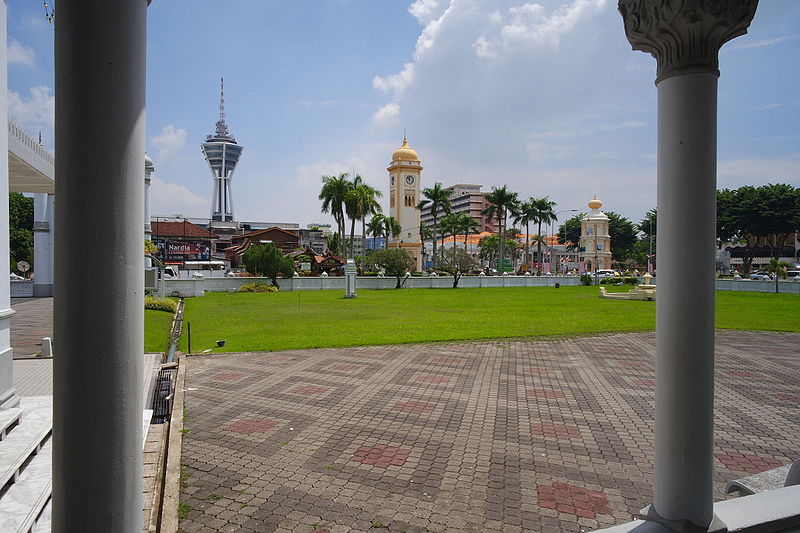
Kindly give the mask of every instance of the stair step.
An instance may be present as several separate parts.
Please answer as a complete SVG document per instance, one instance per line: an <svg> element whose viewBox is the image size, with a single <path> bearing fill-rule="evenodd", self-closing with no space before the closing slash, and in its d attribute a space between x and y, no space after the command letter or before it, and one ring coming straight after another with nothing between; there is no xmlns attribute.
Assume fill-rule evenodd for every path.
<svg viewBox="0 0 800 533"><path fill-rule="evenodd" d="M13 408L0 411L0 441L2 441L14 427L18 424L22 409L18 407Z"/></svg>
<svg viewBox="0 0 800 533"><path fill-rule="evenodd" d="M38 452L44 442L50 435L52 431L52 397L32 398L23 398L21 402L22 412L19 423L6 437L0 444L0 489L17 479L21 474L23 468L30 458Z"/></svg>
<svg viewBox="0 0 800 533"><path fill-rule="evenodd" d="M48 501L31 531L31 533L51 533L51 525L52 503L52 499L49 499Z"/></svg>
<svg viewBox="0 0 800 533"><path fill-rule="evenodd" d="M50 501L52 486L51 479L52 457L52 440L48 438L40 451L25 468L15 483L8 488L2 499L2 508L0 512L0 531L22 533L30 533L46 505Z"/></svg>

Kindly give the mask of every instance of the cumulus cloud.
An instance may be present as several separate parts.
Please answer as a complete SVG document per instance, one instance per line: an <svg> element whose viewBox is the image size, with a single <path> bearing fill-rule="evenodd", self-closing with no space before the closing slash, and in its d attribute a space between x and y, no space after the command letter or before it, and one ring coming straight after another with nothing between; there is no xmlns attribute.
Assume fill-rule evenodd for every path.
<svg viewBox="0 0 800 533"><path fill-rule="evenodd" d="M187 130L170 124L163 127L160 133L151 139L151 144L158 152L157 158L161 162L171 159L180 154L189 148L187 141Z"/></svg>
<svg viewBox="0 0 800 533"><path fill-rule="evenodd" d="M35 52L32 48L24 46L18 41L14 39L9 40L7 50L7 58L8 64L18 64L30 67L35 66Z"/></svg>
<svg viewBox="0 0 800 533"><path fill-rule="evenodd" d="M53 140L55 113L55 99L52 88L45 86L38 86L29 88L29 96L25 96L13 91L8 91L8 116L33 135L41 131L45 140L45 145L52 148L52 143L48 141Z"/></svg>
<svg viewBox="0 0 800 533"><path fill-rule="evenodd" d="M393 126L397 124L400 113L400 106L396 103L389 103L381 108L373 114L372 119L373 123L380 127L384 127Z"/></svg>
<svg viewBox="0 0 800 533"><path fill-rule="evenodd" d="M174 183L167 182L153 175L151 179L150 198L151 212L153 216L160 215L180 214L187 217L208 217L211 205L210 200L194 193L188 187Z"/></svg>
<svg viewBox="0 0 800 533"><path fill-rule="evenodd" d="M406 63L402 71L397 74L384 77L379 76L375 76L372 81L372 85L376 89L386 93L391 92L395 94L401 94L407 87L413 83L414 79L414 63Z"/></svg>

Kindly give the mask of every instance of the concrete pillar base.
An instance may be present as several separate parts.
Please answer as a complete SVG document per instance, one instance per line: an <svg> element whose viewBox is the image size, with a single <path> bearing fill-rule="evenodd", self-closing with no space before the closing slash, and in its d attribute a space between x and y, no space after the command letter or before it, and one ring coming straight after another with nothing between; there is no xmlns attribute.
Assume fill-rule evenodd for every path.
<svg viewBox="0 0 800 533"><path fill-rule="evenodd" d="M711 523L706 527L696 525L686 520L673 520L667 519L658 514L653 505L651 503L640 511L638 517L643 520L657 523L670 531L678 533L708 533L727 532L727 525L715 514L713 515Z"/></svg>
<svg viewBox="0 0 800 533"><path fill-rule="evenodd" d="M34 283L33 288L33 297L53 297L53 284L38 284Z"/></svg>

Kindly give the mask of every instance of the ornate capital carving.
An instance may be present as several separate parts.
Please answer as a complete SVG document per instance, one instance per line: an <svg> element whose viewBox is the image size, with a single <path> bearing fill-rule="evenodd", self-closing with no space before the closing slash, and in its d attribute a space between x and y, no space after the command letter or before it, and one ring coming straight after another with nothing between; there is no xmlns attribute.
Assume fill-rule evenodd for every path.
<svg viewBox="0 0 800 533"><path fill-rule="evenodd" d="M718 74L718 51L725 42L746 33L755 13L758 0L619 0L618 7L623 19L626 35L633 49L650 53L657 61L657 71L656 84L671 76L700 72L710 72Z"/></svg>

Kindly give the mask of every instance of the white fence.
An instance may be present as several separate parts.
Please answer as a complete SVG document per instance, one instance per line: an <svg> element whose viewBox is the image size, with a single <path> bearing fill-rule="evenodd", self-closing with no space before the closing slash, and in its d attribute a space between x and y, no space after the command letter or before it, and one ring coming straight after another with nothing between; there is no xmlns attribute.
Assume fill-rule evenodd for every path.
<svg viewBox="0 0 800 533"><path fill-rule="evenodd" d="M272 282L267 278L238 277L222 278L213 277L201 279L184 279L162 280L160 294L167 296L180 296L184 297L201 296L206 292L236 292L242 284L260 281L268 284ZM464 276L460 280L457 288L508 287L550 287L558 283L563 286L573 286L581 284L579 278L571 276L484 276ZM299 277L278 280L280 291L317 290L345 290L345 277ZM775 292L775 281L716 280L716 290L752 291L757 292ZM415 288L452 288L453 278L449 276L406 278L402 287L406 289ZM357 290L395 289L396 279L392 277L357 277ZM800 294L800 282L782 281L778 283L780 293Z"/></svg>
<svg viewBox="0 0 800 533"><path fill-rule="evenodd" d="M10 280L10 295L12 298L21 297L33 297L33 281L27 280Z"/></svg>

